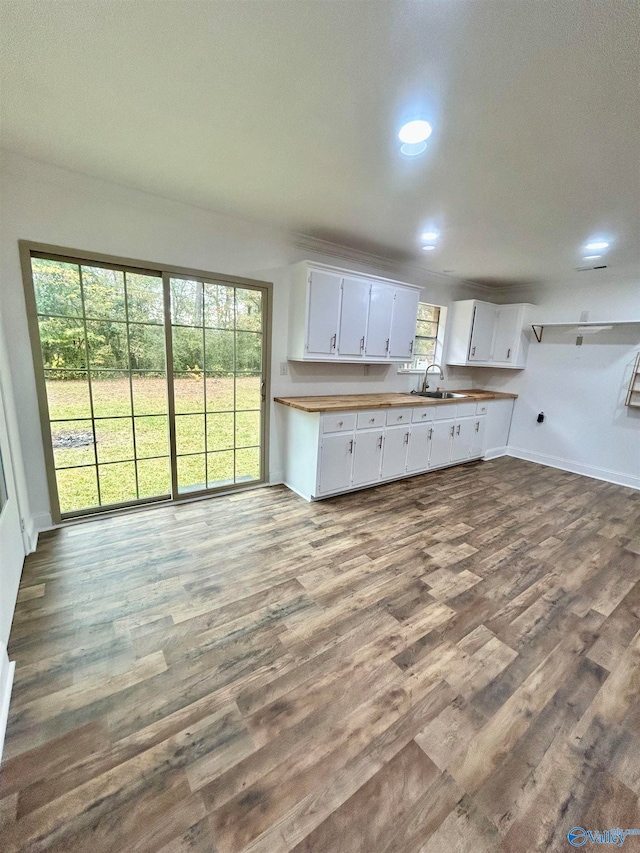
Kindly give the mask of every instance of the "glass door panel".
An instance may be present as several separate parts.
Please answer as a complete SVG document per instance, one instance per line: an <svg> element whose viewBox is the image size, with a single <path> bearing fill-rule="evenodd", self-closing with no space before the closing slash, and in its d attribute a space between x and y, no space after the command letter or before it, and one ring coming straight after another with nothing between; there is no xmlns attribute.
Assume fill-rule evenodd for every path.
<svg viewBox="0 0 640 853"><path fill-rule="evenodd" d="M32 257L32 268L58 499L61 516L153 498L171 496L166 472L170 466L167 415L167 381L163 325L161 276L134 273L113 267ZM139 464L151 456L156 466ZM151 418L140 419L138 415L158 415L154 423ZM140 447L136 439L139 427L141 431Z"/></svg>
<svg viewBox="0 0 640 853"><path fill-rule="evenodd" d="M178 492L209 491L263 479L262 462L264 441L263 412L263 389L265 355L263 340L263 294L262 290L171 276L173 387L174 397Z"/></svg>

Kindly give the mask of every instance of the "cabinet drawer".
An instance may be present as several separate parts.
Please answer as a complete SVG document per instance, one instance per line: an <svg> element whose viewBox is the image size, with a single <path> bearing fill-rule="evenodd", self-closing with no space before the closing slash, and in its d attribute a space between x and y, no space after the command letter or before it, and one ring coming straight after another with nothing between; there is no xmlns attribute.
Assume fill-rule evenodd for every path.
<svg viewBox="0 0 640 853"><path fill-rule="evenodd" d="M442 403L434 406L434 420L447 420L455 418L457 405L448 403Z"/></svg>
<svg viewBox="0 0 640 853"><path fill-rule="evenodd" d="M456 409L455 414L457 418L464 417L473 417L476 413L476 409L477 405L476 401L472 401L474 402L458 403L455 408Z"/></svg>
<svg viewBox="0 0 640 853"><path fill-rule="evenodd" d="M412 422L431 422L434 418L434 412L435 406L424 406L417 408L412 409Z"/></svg>
<svg viewBox="0 0 640 853"><path fill-rule="evenodd" d="M355 428L356 416L355 412L346 412L348 413L330 414L324 414L322 420L322 429L323 433L343 432L351 431Z"/></svg>
<svg viewBox="0 0 640 853"><path fill-rule="evenodd" d="M357 430L384 426L385 422L385 413L382 411L368 411L366 412L358 412L357 417Z"/></svg>
<svg viewBox="0 0 640 853"><path fill-rule="evenodd" d="M412 410L411 408L397 408L386 411L386 424L389 425L408 424L411 422Z"/></svg>
<svg viewBox="0 0 640 853"><path fill-rule="evenodd" d="M482 415L487 413L487 408L488 404L485 400L484 402L478 402L476 405L476 409L475 414L478 415Z"/></svg>

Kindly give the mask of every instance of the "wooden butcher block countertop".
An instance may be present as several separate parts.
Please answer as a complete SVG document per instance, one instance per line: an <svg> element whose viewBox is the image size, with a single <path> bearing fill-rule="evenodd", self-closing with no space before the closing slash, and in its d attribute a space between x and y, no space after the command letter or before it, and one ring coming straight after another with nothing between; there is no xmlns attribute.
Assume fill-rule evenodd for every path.
<svg viewBox="0 0 640 853"><path fill-rule="evenodd" d="M287 397L274 397L275 401L287 406L307 412L316 413L355 410L364 410L410 406L435 405L445 405L474 400L507 399L513 399L518 398L516 394L473 389L452 392L466 396L449 399L439 399L427 398L407 393L393 393L315 396Z"/></svg>

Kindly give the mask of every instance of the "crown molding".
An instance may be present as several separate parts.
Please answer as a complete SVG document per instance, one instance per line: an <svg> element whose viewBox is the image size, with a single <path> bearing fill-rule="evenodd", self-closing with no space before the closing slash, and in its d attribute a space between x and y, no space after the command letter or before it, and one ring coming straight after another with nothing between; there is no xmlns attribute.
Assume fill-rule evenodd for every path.
<svg viewBox="0 0 640 853"><path fill-rule="evenodd" d="M495 288L451 275L436 271L407 262L399 261L377 254L356 249L346 245L313 237L297 232L289 232L289 242L291 246L309 253L327 256L345 261L361 264L388 272L403 279L409 274L419 280L427 276L441 279L442 283L450 286L464 284L486 294L493 293Z"/></svg>

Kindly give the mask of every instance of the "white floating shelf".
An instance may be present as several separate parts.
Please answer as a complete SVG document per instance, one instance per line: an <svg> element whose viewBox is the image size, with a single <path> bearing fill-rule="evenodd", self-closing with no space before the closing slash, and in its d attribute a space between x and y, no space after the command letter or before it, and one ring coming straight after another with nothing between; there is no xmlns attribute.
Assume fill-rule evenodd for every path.
<svg viewBox="0 0 640 853"><path fill-rule="evenodd" d="M560 322L554 322L531 324L531 326L537 341L541 342L545 327L566 328L569 330L574 330L577 335L592 334L611 329L616 326L623 326L640 325L640 319L636 320L615 320Z"/></svg>

